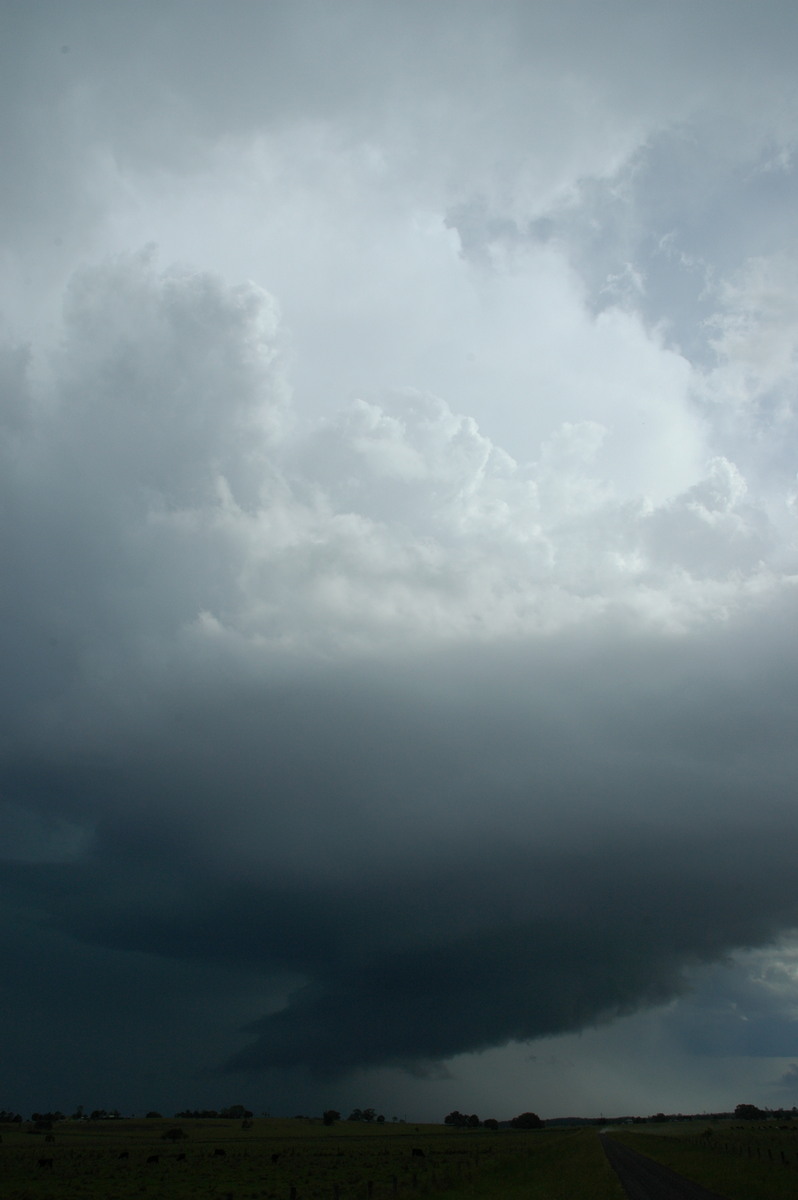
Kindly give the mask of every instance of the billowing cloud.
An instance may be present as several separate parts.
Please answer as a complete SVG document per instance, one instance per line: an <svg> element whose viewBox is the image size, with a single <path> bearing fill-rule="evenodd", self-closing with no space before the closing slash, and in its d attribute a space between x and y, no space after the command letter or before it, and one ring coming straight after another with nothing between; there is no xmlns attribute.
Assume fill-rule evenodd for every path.
<svg viewBox="0 0 798 1200"><path fill-rule="evenodd" d="M185 46L186 10L179 4L89 18L89 5L51 28L31 19L23 27L31 73L18 80L21 189L54 180L38 211L18 202L1 282L8 332L0 360L3 605L0 628L3 945L16 983L4 1025L18 1029L14 1063L51 1012L40 979L55 987L69 1044L93 1047L79 1070L74 1051L48 1040L30 1073L37 1086L96 1088L128 1071L130 1096L189 1105L210 1080L315 1078L306 1093L400 1068L430 1080L464 1055L594 1028L678 998L684 1052L748 1054L731 1023L713 1052L707 1012L747 1011L752 1053L794 1056L780 1015L794 981L780 937L798 924L795 882L795 547L794 260L755 239L735 248L740 214L711 240L701 222L721 183L747 170L765 191L793 174L787 146L793 133L769 83L742 89L758 101L745 121L733 89L747 19L731 6L728 59L709 53L705 78L688 63L641 93L638 63L622 70L608 36L583 45L580 4L540 10L463 6L440 79L431 69L454 30L427 7L344 5L339 21L306 4L307 27L289 7L243 8L240 28L199 5ZM30 90L57 42L60 66L40 93L70 97L54 120L82 152L41 162L27 152L44 117ZM763 957L780 1000L716 975L719 999L688 1000L695 973L744 950ZM138 111L137 43L152 34L161 83ZM635 5L631 44L676 37L677 25ZM685 157L702 165L694 194L677 173L654 201L655 183ZM341 56L322 70L313 37L334 36ZM755 45L780 43L775 16ZM684 149L690 139L717 152L713 161ZM219 75L199 69L213 43ZM410 43L419 50L415 74L403 66ZM137 1055L118 1051L120 1027Z"/></svg>

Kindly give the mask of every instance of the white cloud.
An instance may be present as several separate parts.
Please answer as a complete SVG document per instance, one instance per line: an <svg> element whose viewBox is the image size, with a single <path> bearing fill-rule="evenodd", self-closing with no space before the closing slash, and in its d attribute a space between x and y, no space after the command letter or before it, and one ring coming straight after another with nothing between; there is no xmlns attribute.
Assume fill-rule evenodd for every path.
<svg viewBox="0 0 798 1200"><path fill-rule="evenodd" d="M750 259L739 272L724 281L718 289L720 310L711 323L711 343L718 357L718 366L708 379L709 393L715 403L749 418L753 432L764 423L769 434L786 427L794 434L795 407L793 398L798 367L798 264L788 249L777 257Z"/></svg>
<svg viewBox="0 0 798 1200"><path fill-rule="evenodd" d="M64 342L52 361L51 389L34 407L10 489L39 489L40 516L29 537L50 539L48 506L57 502L60 523L79 523L71 554L83 564L87 612L104 605L112 629L176 631L206 613L240 637L283 643L392 642L408 635L445 640L533 633L616 609L635 619L685 627L709 611L748 606L752 581L758 591L781 587L768 511L735 464L718 455L698 474L705 429L689 411L688 366L646 336L640 324L616 312L591 320L569 300L550 329L552 342L563 335L570 303L582 358L553 352L534 369L559 373L560 394L533 417L545 432L532 459L521 463L441 398L413 390L353 402L306 433L290 416L290 381L276 303L256 285L226 286L210 275L170 269L160 274L150 253L114 261L78 275L67 293ZM135 569L158 581L156 595L138 607L118 589Z"/></svg>

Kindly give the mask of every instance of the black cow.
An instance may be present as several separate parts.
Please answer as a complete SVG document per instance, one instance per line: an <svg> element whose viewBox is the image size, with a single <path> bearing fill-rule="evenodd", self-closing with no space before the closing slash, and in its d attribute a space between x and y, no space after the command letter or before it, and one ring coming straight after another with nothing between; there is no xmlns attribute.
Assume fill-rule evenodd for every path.
<svg viewBox="0 0 798 1200"><path fill-rule="evenodd" d="M155 1154L149 1156L146 1161L147 1165L154 1164L159 1164L159 1155Z"/></svg>

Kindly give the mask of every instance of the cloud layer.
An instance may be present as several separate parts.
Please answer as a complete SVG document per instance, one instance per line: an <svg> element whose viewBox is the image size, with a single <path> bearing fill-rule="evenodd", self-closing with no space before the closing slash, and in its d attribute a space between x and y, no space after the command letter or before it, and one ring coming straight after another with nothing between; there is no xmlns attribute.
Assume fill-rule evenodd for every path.
<svg viewBox="0 0 798 1200"><path fill-rule="evenodd" d="M18 156L0 290L8 332L0 357L0 546L5 576L0 627L0 812L3 818L4 944L15 982L6 1019L18 1030L15 1063L49 1010L32 964L58 991L70 1043L92 1047L81 1072L69 1047L47 1044L31 1075L107 1088L111 1069L136 1078L129 1095L164 1089L159 1060L190 1090L205 1071L254 1081L296 1071L323 1080L396 1067L431 1077L457 1055L588 1028L682 995L696 971L744 948L765 948L798 924L795 864L795 252L762 233L764 211L786 230L795 123L777 97L795 20L778 9L753 35L743 6L724 6L728 45L650 75L653 40L682 37L676 18L622 4L632 58L599 29L586 38L583 7L458 6L456 27L428 7L344 5L335 21L317 5L242 7L232 25L213 7L172 5L28 18L16 32L27 68L13 80L18 115L6 145ZM155 95L143 93L135 47L146 37L161 68ZM740 193L711 231L708 214L732 182ZM197 1013L166 1046L190 996ZM122 1054L108 1011L137 1055ZM207 1046L190 1073L203 1021Z"/></svg>

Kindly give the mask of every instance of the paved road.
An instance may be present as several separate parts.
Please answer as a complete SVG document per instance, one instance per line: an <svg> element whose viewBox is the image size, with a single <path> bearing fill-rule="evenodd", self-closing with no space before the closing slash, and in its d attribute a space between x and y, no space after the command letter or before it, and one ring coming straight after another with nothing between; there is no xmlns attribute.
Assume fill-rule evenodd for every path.
<svg viewBox="0 0 798 1200"><path fill-rule="evenodd" d="M599 1135L609 1161L619 1178L629 1200L724 1200L724 1198L677 1174L665 1166L646 1156L640 1154L607 1135Z"/></svg>

